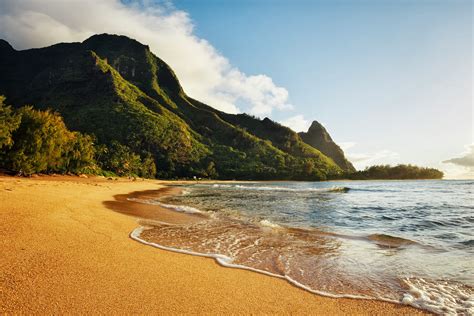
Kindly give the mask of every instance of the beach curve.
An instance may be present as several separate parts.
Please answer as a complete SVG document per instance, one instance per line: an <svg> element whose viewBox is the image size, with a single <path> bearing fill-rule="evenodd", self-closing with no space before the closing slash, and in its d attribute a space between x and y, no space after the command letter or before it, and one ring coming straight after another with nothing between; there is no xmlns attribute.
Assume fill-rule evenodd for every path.
<svg viewBox="0 0 474 316"><path fill-rule="evenodd" d="M135 217L110 211L103 202L114 201L115 195L161 188L166 184L155 181L133 181L126 179L113 181L102 179L82 179L75 177L41 177L32 179L8 177L0 177L1 214L3 220L0 224L2 257L0 261L0 310L4 313L61 313L68 312L119 314L125 310L141 313L209 313L348 314L421 314L425 312L404 306L370 300L336 299L318 296L297 288L283 280L243 270L222 268L211 259L185 255L145 246L130 239L128 234L138 226Z"/></svg>

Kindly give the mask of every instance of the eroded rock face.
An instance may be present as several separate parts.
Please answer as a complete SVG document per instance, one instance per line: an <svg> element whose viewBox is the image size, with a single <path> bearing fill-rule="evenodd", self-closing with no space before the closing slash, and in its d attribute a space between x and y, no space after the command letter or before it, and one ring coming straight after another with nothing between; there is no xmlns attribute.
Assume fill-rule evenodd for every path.
<svg viewBox="0 0 474 316"><path fill-rule="evenodd" d="M306 133L304 132L299 133L299 134L303 141L315 148L319 150L328 157L332 158L335 163L342 169L347 172L354 172L355 169L351 162L347 160L341 148L334 142L325 128L318 121L314 121Z"/></svg>

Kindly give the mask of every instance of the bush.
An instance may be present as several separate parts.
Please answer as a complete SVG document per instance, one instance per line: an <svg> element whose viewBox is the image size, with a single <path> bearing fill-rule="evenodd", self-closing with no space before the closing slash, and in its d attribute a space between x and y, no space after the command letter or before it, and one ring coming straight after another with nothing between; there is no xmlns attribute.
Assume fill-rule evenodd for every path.
<svg viewBox="0 0 474 316"><path fill-rule="evenodd" d="M11 107L4 104L5 98L6 97L0 96L0 149L5 146L11 146L13 143L12 132L17 129L20 123L20 118L18 114L14 113Z"/></svg>
<svg viewBox="0 0 474 316"><path fill-rule="evenodd" d="M112 141L109 146L103 145L97 147L97 163L102 169L111 171L120 176L138 176L148 178L154 178L156 175L156 166L153 158L150 153L145 153L143 159L136 153L132 152L130 148L116 141Z"/></svg>
<svg viewBox="0 0 474 316"><path fill-rule="evenodd" d="M6 142L9 146L3 150L1 162L2 166L15 172L26 175L42 172L68 172L79 173L88 168L94 170L94 152L92 140L90 136L81 134L77 132L72 132L67 129L60 115L49 111L41 111L35 110L30 106L21 107L16 113L9 111L10 121L18 120L17 128L11 131L11 140Z"/></svg>

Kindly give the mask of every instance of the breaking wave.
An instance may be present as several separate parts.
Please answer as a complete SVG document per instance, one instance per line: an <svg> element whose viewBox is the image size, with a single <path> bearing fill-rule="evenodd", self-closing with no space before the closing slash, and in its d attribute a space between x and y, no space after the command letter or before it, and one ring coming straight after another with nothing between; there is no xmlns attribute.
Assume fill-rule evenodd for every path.
<svg viewBox="0 0 474 316"><path fill-rule="evenodd" d="M145 204L154 205L164 208L179 212L187 213L191 214L202 213L199 209L192 207L184 205L165 204L157 200L150 199L146 199L128 198L127 200Z"/></svg>
<svg viewBox="0 0 474 316"><path fill-rule="evenodd" d="M264 186L244 185L236 184L232 185L228 184L215 184L211 187L215 188L232 189L244 190L257 191L274 191L297 192L318 192L322 193L333 192L339 192L344 193L349 191L351 189L348 187L342 187L336 186L325 188L294 188L279 186Z"/></svg>

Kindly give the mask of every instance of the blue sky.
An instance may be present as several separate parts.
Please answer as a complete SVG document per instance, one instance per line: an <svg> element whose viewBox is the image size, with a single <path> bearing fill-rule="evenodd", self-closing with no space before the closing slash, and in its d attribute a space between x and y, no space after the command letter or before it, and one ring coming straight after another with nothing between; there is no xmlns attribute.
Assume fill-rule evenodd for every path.
<svg viewBox="0 0 474 316"><path fill-rule="evenodd" d="M358 168L381 163L411 163L443 169L449 177L474 177L473 112L472 106L473 68L472 2L467 0L432 1L428 0L377 0L312 1L296 0L100 0L41 0L2 0L0 4L0 38L6 39L17 49L48 46L60 42L82 41L95 33L124 34L150 46L151 50L174 69L188 94L219 109L230 112L247 112L262 117L267 116L297 130L305 130L314 119L321 122Z"/></svg>
<svg viewBox="0 0 474 316"><path fill-rule="evenodd" d="M295 109L291 111L275 111L271 117L284 122L289 116L301 114L307 121L319 120L327 127L336 141L341 142L355 155L380 156L376 162L407 162L440 167L440 162L461 153L473 140L472 123L472 3L468 1L222 1L214 0L200 1L176 0L173 5L189 13L195 25L195 31L198 36L206 39L234 64L247 74L262 73L269 75L277 85L285 87L289 93L289 100Z"/></svg>

